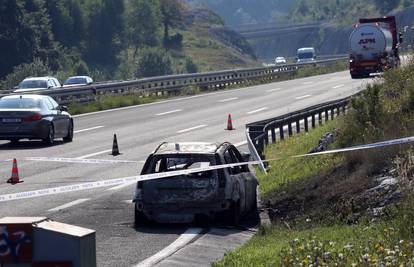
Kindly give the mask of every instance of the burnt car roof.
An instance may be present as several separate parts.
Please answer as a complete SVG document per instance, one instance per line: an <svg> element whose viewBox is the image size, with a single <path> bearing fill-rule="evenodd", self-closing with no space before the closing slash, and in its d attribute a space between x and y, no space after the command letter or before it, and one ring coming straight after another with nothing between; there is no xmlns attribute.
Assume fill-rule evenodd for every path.
<svg viewBox="0 0 414 267"><path fill-rule="evenodd" d="M163 143L155 150L154 154L170 154L174 153L185 154L197 153L204 154L212 154L216 152L217 150L221 145L220 143L214 143L194 142L182 142L178 143Z"/></svg>

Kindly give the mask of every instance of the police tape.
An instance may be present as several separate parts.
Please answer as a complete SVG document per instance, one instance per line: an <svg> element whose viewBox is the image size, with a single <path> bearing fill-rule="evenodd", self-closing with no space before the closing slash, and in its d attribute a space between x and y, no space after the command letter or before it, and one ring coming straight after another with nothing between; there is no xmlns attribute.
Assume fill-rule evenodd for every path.
<svg viewBox="0 0 414 267"><path fill-rule="evenodd" d="M264 163L262 162L269 162L277 160L281 160L281 158L275 159L264 160L218 165L173 171L158 173L148 174L136 176L91 182L77 184L45 189L31 191L0 195L0 202L5 202L15 200L39 197L44 196L65 193L80 191L112 186L134 182L161 179L175 176L184 175L234 167L248 165L259 165ZM347 152L377 148L395 145L401 145L414 142L414 136L404 138L386 141L340 149L331 150L294 156L291 157L306 157ZM87 160L90 162L100 163L117 162L122 162L124 161L106 160ZM76 163L81 159L67 159ZM54 158L58 161L63 162L60 158ZM131 163L135 161L125 161ZM40 158L31 158L34 159L42 159Z"/></svg>
<svg viewBox="0 0 414 267"><path fill-rule="evenodd" d="M16 200L32 198L65 193L96 189L99 188L119 185L133 182L161 179L174 176L186 175L203 172L221 169L247 165L249 164L254 165L260 164L260 161L253 161L249 162L237 163L221 165L216 165L205 167L166 172L156 173L129 177L106 180L97 181L64 186L30 191L15 193L10 194L0 195L0 202L6 202Z"/></svg>
<svg viewBox="0 0 414 267"><path fill-rule="evenodd" d="M67 158L47 157L27 157L23 160L30 161L53 162L71 163L88 164L111 164L134 163L138 163L138 161L122 160L113 160L95 159L91 159L71 158Z"/></svg>

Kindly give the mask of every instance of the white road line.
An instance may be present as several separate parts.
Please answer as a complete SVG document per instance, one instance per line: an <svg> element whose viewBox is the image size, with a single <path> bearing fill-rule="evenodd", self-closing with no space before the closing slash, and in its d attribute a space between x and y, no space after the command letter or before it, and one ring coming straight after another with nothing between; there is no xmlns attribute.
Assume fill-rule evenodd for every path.
<svg viewBox="0 0 414 267"><path fill-rule="evenodd" d="M112 151L113 150L109 149L107 150L106 150L90 154L85 155L80 157L77 157L77 159L84 159L92 157L103 154L108 153Z"/></svg>
<svg viewBox="0 0 414 267"><path fill-rule="evenodd" d="M247 112L247 114L250 114L248 115L260 112L268 109L268 107L265 107L255 110Z"/></svg>
<svg viewBox="0 0 414 267"><path fill-rule="evenodd" d="M300 100L306 98L311 97L311 95L306 95L298 97L294 98L297 100Z"/></svg>
<svg viewBox="0 0 414 267"><path fill-rule="evenodd" d="M124 200L121 202L128 204L134 203L132 201L132 199L128 200Z"/></svg>
<svg viewBox="0 0 414 267"><path fill-rule="evenodd" d="M88 131L99 129L105 127L103 126L95 126L97 127L93 127L85 129L74 131L75 134Z"/></svg>
<svg viewBox="0 0 414 267"><path fill-rule="evenodd" d="M343 84L335 86L334 85L333 89L336 89L346 86Z"/></svg>
<svg viewBox="0 0 414 267"><path fill-rule="evenodd" d="M281 90L283 88L273 88L275 89L266 90L267 93L269 93Z"/></svg>
<svg viewBox="0 0 414 267"><path fill-rule="evenodd" d="M232 98L224 99L217 102L222 103L228 102L239 99L238 97L234 97Z"/></svg>
<svg viewBox="0 0 414 267"><path fill-rule="evenodd" d="M49 212L53 212L65 209L82 203L87 201L90 200L89 198L87 199L79 199L68 203L54 208L48 210Z"/></svg>
<svg viewBox="0 0 414 267"><path fill-rule="evenodd" d="M183 110L181 109L176 109L178 110L173 110L166 112L155 114L157 116L161 116L170 114L180 112Z"/></svg>
<svg viewBox="0 0 414 267"><path fill-rule="evenodd" d="M116 191L124 188L129 186L133 184L136 184L136 181L133 181L133 182L122 184L119 185L108 189L105 190L107 191Z"/></svg>
<svg viewBox="0 0 414 267"><path fill-rule="evenodd" d="M182 130L175 132L179 134L188 132L202 128L207 127L207 125L200 125L193 127Z"/></svg>
<svg viewBox="0 0 414 267"><path fill-rule="evenodd" d="M235 143L234 145L235 147L239 147L247 144L247 141L243 141L241 142Z"/></svg>
<svg viewBox="0 0 414 267"><path fill-rule="evenodd" d="M195 239L202 233L203 229L201 228L190 228L185 232L172 243L171 244L154 255L137 264L135 267L146 267L153 266L175 253L179 250L184 247Z"/></svg>

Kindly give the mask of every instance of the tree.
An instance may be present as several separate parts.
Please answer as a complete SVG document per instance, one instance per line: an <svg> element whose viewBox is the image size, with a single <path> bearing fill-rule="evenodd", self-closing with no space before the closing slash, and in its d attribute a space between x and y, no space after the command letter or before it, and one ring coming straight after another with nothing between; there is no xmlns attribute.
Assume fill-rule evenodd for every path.
<svg viewBox="0 0 414 267"><path fill-rule="evenodd" d="M165 75L172 74L172 60L170 55L165 51L159 48L145 48L140 50L140 54L138 58L137 71L137 76L142 77L147 77L160 76Z"/></svg>
<svg viewBox="0 0 414 267"><path fill-rule="evenodd" d="M128 39L135 48L134 53L134 59L140 46L156 46L159 41L159 37L158 33L161 25L160 17L161 17L160 9L158 0L132 0L128 8L127 19L127 33Z"/></svg>
<svg viewBox="0 0 414 267"><path fill-rule="evenodd" d="M182 7L183 9L182 2L179 0L160 0L160 5L162 17L162 22L164 29L164 44L167 48L169 40L169 28L172 27L180 25L182 21L182 11L181 13Z"/></svg>

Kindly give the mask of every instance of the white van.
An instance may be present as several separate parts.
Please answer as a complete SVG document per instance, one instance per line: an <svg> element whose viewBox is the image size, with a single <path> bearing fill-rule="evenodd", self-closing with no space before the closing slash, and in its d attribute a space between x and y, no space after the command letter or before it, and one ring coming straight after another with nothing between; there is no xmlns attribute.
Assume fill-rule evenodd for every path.
<svg viewBox="0 0 414 267"><path fill-rule="evenodd" d="M297 51L297 63L302 63L315 61L316 56L315 51L316 50L312 47L307 47L303 48L299 48Z"/></svg>

